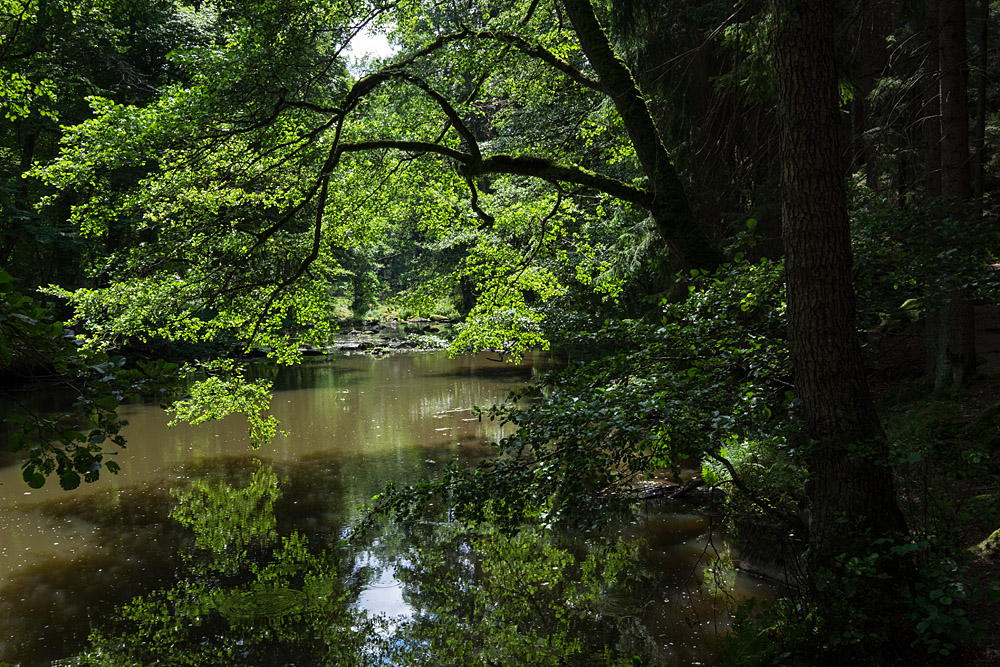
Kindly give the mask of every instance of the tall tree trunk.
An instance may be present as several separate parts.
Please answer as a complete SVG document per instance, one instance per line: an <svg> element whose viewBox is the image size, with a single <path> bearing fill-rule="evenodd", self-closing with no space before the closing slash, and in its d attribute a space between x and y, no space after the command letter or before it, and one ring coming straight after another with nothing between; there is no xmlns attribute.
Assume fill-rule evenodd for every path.
<svg viewBox="0 0 1000 667"><path fill-rule="evenodd" d="M941 134L941 194L955 205L951 214L966 219L971 213L969 206L972 192L970 172L969 127L966 58L966 23L965 0L941 0L938 4L939 33ZM928 319L927 333L929 356L928 362L936 390L961 387L974 375L976 366L973 303L967 290L961 289L948 294L944 305Z"/></svg>
<svg viewBox="0 0 1000 667"><path fill-rule="evenodd" d="M923 187L923 194L929 201L941 197L941 125L939 36L940 26L938 6L938 0L925 0L924 31L926 43L926 53L924 61L924 104L921 115L923 140L925 152ZM939 328L937 322L940 315L939 310L928 310L925 323L925 374L932 379L936 371L938 351L938 336Z"/></svg>
<svg viewBox="0 0 1000 667"><path fill-rule="evenodd" d="M971 197L967 79L966 17L965 0L942 0L938 3L940 27L939 40L941 73L940 82L941 125L942 195L965 201Z"/></svg>
<svg viewBox="0 0 1000 667"><path fill-rule="evenodd" d="M805 457L810 479L810 571L814 593L820 600L832 598L820 591L820 569L836 570L837 557L871 554L876 539L902 535L907 527L897 503L886 441L867 386L856 328L851 249L839 136L838 82L834 57L832 0L775 0L776 21L774 59L778 94L783 229L788 311L788 337L795 388L808 434L814 443ZM859 605L882 605L890 598L874 585L860 593Z"/></svg>
<svg viewBox="0 0 1000 667"><path fill-rule="evenodd" d="M923 190L926 198L938 198L941 194L941 155L940 151L941 133L939 41L938 0L926 0L925 5L924 31L926 43L926 54L924 62L924 105L921 115L921 122L925 152Z"/></svg>
<svg viewBox="0 0 1000 667"><path fill-rule="evenodd" d="M972 187L972 194L975 204L973 215L982 216L984 188L985 162L985 133L987 109L986 103L987 91L987 77L989 34L990 0L980 0L979 29L977 35L978 54L976 60L976 95L977 99L973 138L974 157L973 162Z"/></svg>
<svg viewBox="0 0 1000 667"><path fill-rule="evenodd" d="M863 169L866 187L874 190L879 187L879 175L877 169L876 153L873 139L867 135L869 129L870 97L874 87L875 78L874 49L874 23L876 19L878 8L869 6L868 3L859 3L859 21L857 54L860 70L858 77L858 87L851 104L851 117L854 140L854 170Z"/></svg>

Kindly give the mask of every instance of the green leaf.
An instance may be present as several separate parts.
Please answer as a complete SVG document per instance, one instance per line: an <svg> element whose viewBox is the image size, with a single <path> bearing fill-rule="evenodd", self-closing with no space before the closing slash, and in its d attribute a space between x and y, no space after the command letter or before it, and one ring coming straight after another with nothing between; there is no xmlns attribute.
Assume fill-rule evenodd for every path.
<svg viewBox="0 0 1000 667"><path fill-rule="evenodd" d="M96 405L106 411L111 412L115 411L118 407L118 401L112 396L106 396L108 395L99 397L95 401Z"/></svg>
<svg viewBox="0 0 1000 667"><path fill-rule="evenodd" d="M65 472L60 475L60 486L65 490L72 490L79 487L81 480L80 475L76 472L71 470Z"/></svg>
<svg viewBox="0 0 1000 667"><path fill-rule="evenodd" d="M19 451L24 448L25 439L24 435L16 433L8 436L7 447L8 451L13 452Z"/></svg>

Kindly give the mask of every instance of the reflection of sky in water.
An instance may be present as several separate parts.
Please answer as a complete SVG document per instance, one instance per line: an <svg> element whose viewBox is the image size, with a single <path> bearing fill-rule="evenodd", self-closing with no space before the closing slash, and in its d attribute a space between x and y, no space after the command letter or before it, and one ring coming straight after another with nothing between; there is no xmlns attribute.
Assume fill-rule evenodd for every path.
<svg viewBox="0 0 1000 667"><path fill-rule="evenodd" d="M413 610L403 597L403 584L395 578L395 564L384 561L370 551L362 551L356 558L356 568L371 568L377 574L362 590L356 601L356 607L374 616L384 616L389 622L386 628L386 633L391 632L397 623L409 620L413 614ZM404 567L409 563L401 561L398 566Z"/></svg>

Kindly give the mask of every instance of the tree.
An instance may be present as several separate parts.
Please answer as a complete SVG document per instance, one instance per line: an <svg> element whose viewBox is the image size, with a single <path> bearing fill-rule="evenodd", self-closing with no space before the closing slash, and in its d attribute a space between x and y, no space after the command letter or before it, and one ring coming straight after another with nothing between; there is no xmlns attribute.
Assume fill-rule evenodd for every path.
<svg viewBox="0 0 1000 667"><path fill-rule="evenodd" d="M989 64L990 8L990 0L981 0L979 4L979 29L976 35L976 44L978 52L975 62L976 81L975 82L976 98L975 129L973 143L975 152L973 166L973 195L976 201L978 214L982 215L986 158L985 149L988 86L987 72Z"/></svg>
<svg viewBox="0 0 1000 667"><path fill-rule="evenodd" d="M782 212L788 311L788 341L793 374L807 436L812 440L805 458L809 476L811 585L816 593L826 585L820 572L838 569L837 563L871 553L879 539L896 540L906 533L906 524L897 503L887 445L867 385L855 324L855 302L851 274L851 251L839 134L838 85L834 56L833 1L817 0L809 2L775 2L775 65L781 134ZM860 596L868 603L886 604L888 597L874 580Z"/></svg>
<svg viewBox="0 0 1000 667"><path fill-rule="evenodd" d="M58 0L8 0L0 5L0 98L5 112L0 128L0 264L28 286L55 282L75 287L85 277L84 264L88 248L68 223L70 208L76 203L70 196L57 200L42 213L34 205L46 192L37 180L23 177L35 161L47 161L57 152L61 125L75 125L90 115L89 95L113 96L123 102L147 103L158 87L176 75L163 56L177 43L196 43L205 38L191 15L169 0L130 0L112 3L94 0L69 3Z"/></svg>
<svg viewBox="0 0 1000 667"><path fill-rule="evenodd" d="M61 320L59 307L37 292L36 285L59 281L74 288L87 276L86 256L96 254L93 242L88 244L68 222L73 196L55 197L44 213L35 208L45 191L43 184L27 176L33 162L50 159L58 150L60 123L75 124L89 114L88 94L116 95L125 102L147 102L158 85L171 78L163 56L175 42L198 43L203 37L192 17L171 0L128 0L123 2L40 0L5 0L0 3L0 100L5 115L0 120L0 306L0 396L5 400L4 421L10 423L9 451L27 451L22 467L25 482L36 489L52 474L66 490L98 479L103 468L114 473L119 468L105 450L125 446L116 409L126 398L142 394L165 397L167 384L174 383L176 365L132 361L126 369L124 356L81 346L75 332ZM19 393L27 386L66 390L76 397L69 414L55 415L35 413ZM118 173L119 187L134 181Z"/></svg>
<svg viewBox="0 0 1000 667"><path fill-rule="evenodd" d="M91 234L105 234L107 222L133 211L145 221L132 227L150 238L141 254L131 251L103 293L77 293L82 315L99 301L125 301L124 284L139 274L147 297L159 301L156 312L166 315L225 292L246 301L213 321L259 344L281 346L276 330L293 310L310 327L320 324L302 286L311 279L315 288L336 265L327 249L358 237L360 220L375 218L375 204L363 194L378 192L378 184L390 178L397 192L427 186L428 176L451 193L464 183L470 203L444 213L431 210L440 203L424 196L421 207L426 217L474 213L469 222L489 230L494 216L485 209L501 181L530 189L521 176L551 184L532 194L541 205L526 213L537 220L561 213L568 198L553 195L565 188L600 192L647 211L684 265L712 270L723 257L695 223L682 184L649 114L644 96L610 46L589 3L569 3L564 7L581 39L579 47L571 30L557 28L563 6L541 3L514 6L485 21L464 16L436 27L435 37L410 48L376 71L352 81L337 54L357 25L333 3L321 31L315 17L324 6L292 2L277 8L265 3L229 18L227 51L174 57L189 68L195 85L173 88L146 110L95 102L96 118L69 135L62 160L40 173L57 187L91 190L91 204L77 208L76 220ZM621 175L582 166L595 160L584 152L511 144L507 153L495 142L482 142L471 129L476 103L456 93L455 81L463 67L484 87L504 91L509 103L530 108L530 102L506 88L515 69L525 67L556 77L540 93L581 96L594 106L603 98L613 103L629 136L630 165ZM112 171L141 165L150 170L142 189L125 200L106 187ZM115 324L124 333L159 329L134 309ZM419 17L421 9L398 6L391 20L404 27ZM260 155L234 170L233 155ZM524 37L532 33L551 35L548 45ZM400 101L404 106L396 114L370 113L371 108L389 111ZM269 50L270 42L289 45L280 53ZM257 77L262 68L274 73L269 81ZM98 165L97 179L82 165ZM286 25L278 21L277 14L295 17ZM120 131L132 134L122 147ZM183 286L170 278L180 270ZM388 11L375 5L372 16ZM323 66L299 67L307 60Z"/></svg>
<svg viewBox="0 0 1000 667"><path fill-rule="evenodd" d="M466 187L471 209L482 226L495 218L484 207L496 185L480 187L486 176L524 177L603 193L646 210L684 265L711 271L723 257L695 223L682 183L652 119L647 100L625 63L617 56L590 0L521 4L424 23L421 6L371 7L361 21L334 3L288 2L258 3L216 15L223 50L196 49L174 56L191 85L169 87L147 109L95 100L95 117L67 135L61 160L38 172L59 188L90 188L91 204L77 209L77 221L92 234L106 233L104 215L123 216L122 203L135 212L135 235L150 238L123 256L128 261L107 288L71 294L92 330L105 337L147 335L150 329L169 336L196 337L228 326L254 342L292 342L283 334L285 314L318 325L311 293L318 285L328 250L347 229L338 208L349 207L354 215L370 213L356 198L380 192L357 168L370 167L383 176L382 159L393 156L392 170L404 171L419 159L424 179L418 187ZM786 65L784 90L788 239L805 245L791 257L795 277L789 293L798 311L789 331L796 332L801 380L817 433L840 433L834 422L846 418L850 433L876 433L869 401L847 407L844 388L833 390L831 367L850 367L849 391L859 389L860 367L853 332L843 190L829 181L840 173L836 143L820 143L819 164L799 164L815 136L802 130L814 119L828 126L836 112L830 53L815 63L825 78L812 81L785 59L803 45L779 39L774 57ZM557 76L552 86L614 104L642 183L584 167L586 149L570 153L578 162L552 157L553 150L516 146L509 153L479 139L469 126L474 108L454 91L455 76L466 73L502 90L513 70L525 66ZM414 44L374 71L355 79L345 69L338 52L354 32L376 19L394 23L403 38ZM100 187L104 173L140 164L149 171L140 188L125 199ZM810 356L808 342L834 331L838 348L828 356ZM820 230L818 247L808 245L813 233L796 228L799 206ZM795 94L831 94L821 110ZM212 320L198 315L209 305L218 312ZM814 208L819 195L827 206L824 217ZM838 253L825 263L816 258L831 249ZM112 317L96 318L98 309L112 308ZM225 309L222 294L238 303ZM815 171L828 180L811 180ZM831 283L830 298L820 296Z"/></svg>
<svg viewBox="0 0 1000 667"><path fill-rule="evenodd" d="M924 141L925 164L924 193L926 197L937 197L941 195L941 136L940 77L938 3L934 0L926 0L924 10L923 32L926 40L924 59L924 76L925 82L923 95L924 105L921 115L921 124Z"/></svg>
<svg viewBox="0 0 1000 667"><path fill-rule="evenodd" d="M940 128L941 194L953 204L953 216L960 220L973 215L969 205L972 193L970 166L968 101L966 55L966 14L964 1L948 0L937 5L939 36L938 46L941 72L939 88ZM929 317L927 330L929 355L928 364L936 389L963 387L976 371L974 310L970 288L960 286L944 297L944 303Z"/></svg>

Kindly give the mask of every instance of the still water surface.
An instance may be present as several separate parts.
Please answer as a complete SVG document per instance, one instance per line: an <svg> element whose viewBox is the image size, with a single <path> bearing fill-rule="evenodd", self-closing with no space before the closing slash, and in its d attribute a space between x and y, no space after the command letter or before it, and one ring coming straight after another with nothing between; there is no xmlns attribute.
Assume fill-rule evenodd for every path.
<svg viewBox="0 0 1000 667"><path fill-rule="evenodd" d="M123 407L128 445L116 455L122 471L69 493L53 481L37 491L25 487L15 460L0 468L0 661L31 667L72 655L84 648L92 622L106 619L117 605L179 582L186 561L178 554L194 540L189 529L170 516L193 480L208 479L240 486L264 468L280 480L280 497L272 508L277 535L300 533L312 543L335 543L360 515L360 507L390 479L402 484L432 475L453 457L471 466L492 451L488 443L504 435L498 424L475 419L470 408L495 404L531 378L533 364L544 364L542 357L530 357L520 365L504 364L484 356L450 359L440 352L381 357L356 356L332 358L281 371L276 375L273 408L288 435L255 452L247 446L246 425L238 417L194 427L166 427L170 417L153 405ZM619 529L645 538L659 589L643 604L643 621L669 664L711 664L718 626L703 584L706 552L713 550L708 521L680 506L650 507L638 525ZM354 553L353 568L370 573L358 586L353 604L373 614L407 617L419 595L395 578L393 556L385 551ZM731 593L739 598L756 593L752 582L739 579Z"/></svg>

